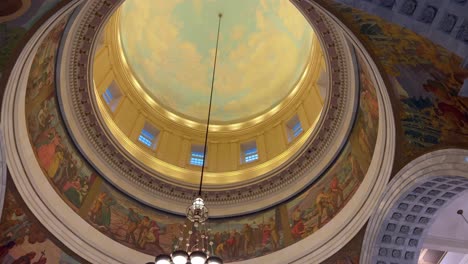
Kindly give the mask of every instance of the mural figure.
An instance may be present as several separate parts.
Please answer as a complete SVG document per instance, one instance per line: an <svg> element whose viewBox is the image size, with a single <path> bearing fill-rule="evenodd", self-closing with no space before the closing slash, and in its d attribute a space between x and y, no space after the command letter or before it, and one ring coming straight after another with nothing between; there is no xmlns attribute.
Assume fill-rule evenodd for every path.
<svg viewBox="0 0 468 264"><path fill-rule="evenodd" d="M110 229L111 219L111 206L116 205L116 201L111 197L109 197L103 201L100 212L97 218L96 219L96 223L106 229Z"/></svg>
<svg viewBox="0 0 468 264"><path fill-rule="evenodd" d="M329 193L325 191L327 190L324 188L322 188L316 198L316 206L318 213L317 228L320 228L323 224L322 219L323 221L324 216L328 217L326 218L331 218L334 212L333 213L334 208L331 202L331 199Z"/></svg>
<svg viewBox="0 0 468 264"><path fill-rule="evenodd" d="M139 215L132 209L134 208L129 208L128 217L127 222L128 226L126 238L125 240L129 243L131 243L133 240L133 243L136 243L137 241L134 233L137 229L139 225L140 219Z"/></svg>
<svg viewBox="0 0 468 264"><path fill-rule="evenodd" d="M291 233L294 239L297 240L301 239L303 235L305 232L305 227L303 221L303 211L298 207L296 207L292 215L293 224L292 225Z"/></svg>
<svg viewBox="0 0 468 264"><path fill-rule="evenodd" d="M338 211L340 207L344 201L343 195L343 191L340 186L340 183L337 177L338 176L334 176L330 183L330 201L333 207L334 211Z"/></svg>
<svg viewBox="0 0 468 264"><path fill-rule="evenodd" d="M253 240L253 233L252 229L248 223L247 223L243 225L245 226L244 227L242 231L244 243L244 254L249 255L251 251L254 247Z"/></svg>
<svg viewBox="0 0 468 264"><path fill-rule="evenodd" d="M162 252L163 250L159 244L159 234L160 228L158 224L154 220L150 222L150 228L141 233L141 237L138 244L140 248L145 249L147 243L154 243Z"/></svg>
<svg viewBox="0 0 468 264"><path fill-rule="evenodd" d="M360 182L364 179L363 178L365 175L359 164L359 163L356 158L352 155L348 155L348 161L351 166L351 173L352 177L357 181L355 182Z"/></svg>
<svg viewBox="0 0 468 264"><path fill-rule="evenodd" d="M64 256L70 260L66 263L75 264L80 263L66 253L50 239L54 239L34 218L24 205L18 202L19 196L15 188L12 184L10 179L8 179L7 191L5 197L4 210L0 225L0 263L5 264L11 264L15 263L30 264L60 263Z"/></svg>

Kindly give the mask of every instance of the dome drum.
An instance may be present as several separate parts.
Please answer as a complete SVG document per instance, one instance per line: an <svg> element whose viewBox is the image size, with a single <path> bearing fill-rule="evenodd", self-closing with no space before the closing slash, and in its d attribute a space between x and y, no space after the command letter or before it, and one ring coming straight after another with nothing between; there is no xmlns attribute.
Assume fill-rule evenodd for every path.
<svg viewBox="0 0 468 264"><path fill-rule="evenodd" d="M321 79L322 85L329 86L323 100L324 107L313 128L306 131L307 135L298 139L299 143L293 144L283 153L255 166L256 164L241 165L237 154L235 160L241 169L217 174L216 170L207 172L208 184L204 199L212 204L213 215L234 214L240 209L235 204L244 201L250 201L252 210L262 208L267 204L272 205L293 195L305 187L324 171L342 147L352 124L357 103L356 96L357 91L350 46L339 33L331 34L330 25L318 27L312 24L315 33L318 37L316 46L323 52L325 61L322 76L315 75L315 80ZM112 182L144 202L169 211L183 213L186 202L192 199L196 185L192 182L180 179L192 179L198 173L189 165L187 170L179 166L187 163L187 154L181 159L173 160L178 167L154 158L154 153L149 149L141 148L141 144L134 142L138 137L138 128L129 138L122 133L118 134L120 130L110 115L100 94L106 86L96 85L100 92L93 91L95 85L88 85L83 96L77 82L63 82L60 86L61 99L66 122L75 140L88 142L80 146L82 152L90 162ZM262 152L262 143L258 141L257 134L240 140L230 148L240 152L239 144L257 138L258 150ZM185 152L190 150L190 142L184 134L188 131L197 131L186 127L180 137L185 141ZM94 110L89 116L89 108L84 104L73 103L77 98L92 105ZM72 64L62 70L71 74L68 78L73 79L74 72ZM240 177L241 181L229 180L238 177L234 175L258 175L251 179ZM163 132L163 127L157 127L164 119L150 123ZM162 138L173 137L174 131L170 133L160 133ZM170 201L168 207L156 202L161 199ZM85 55L92 57L99 55L95 44L93 53ZM140 127L144 126L145 120L139 117ZM224 177L222 186L218 184L220 176ZM65 54L64 60L75 59ZM217 132L213 131L213 138L217 141ZM131 100L123 96L122 103ZM279 193L275 191L280 189L289 191ZM279 130L284 135L284 124ZM80 129L71 123L80 123ZM284 116L290 118L294 111ZM149 121L154 115L146 115ZM124 95L126 89L119 87ZM208 151L217 148L208 146ZM198 143L195 135L193 143ZM289 149L294 149L294 152L288 153ZM216 209L224 208L222 213ZM92 67L87 71L91 75ZM331 67L339 67L339 71ZM251 129L259 129L255 125ZM259 159L263 158L260 152ZM326 41L334 43L329 45Z"/></svg>

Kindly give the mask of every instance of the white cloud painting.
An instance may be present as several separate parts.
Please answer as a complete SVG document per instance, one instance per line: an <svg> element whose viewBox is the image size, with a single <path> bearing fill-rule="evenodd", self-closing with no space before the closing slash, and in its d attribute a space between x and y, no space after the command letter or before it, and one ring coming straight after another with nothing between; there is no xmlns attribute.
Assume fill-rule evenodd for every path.
<svg viewBox="0 0 468 264"><path fill-rule="evenodd" d="M120 28L122 44L128 62L140 83L155 100L172 111L195 120L206 119L218 20L217 13L223 12L212 116L216 122L234 122L254 117L267 111L278 104L291 90L302 74L309 59L308 55L311 48L313 31L305 19L288 0L126 0L122 7Z"/></svg>

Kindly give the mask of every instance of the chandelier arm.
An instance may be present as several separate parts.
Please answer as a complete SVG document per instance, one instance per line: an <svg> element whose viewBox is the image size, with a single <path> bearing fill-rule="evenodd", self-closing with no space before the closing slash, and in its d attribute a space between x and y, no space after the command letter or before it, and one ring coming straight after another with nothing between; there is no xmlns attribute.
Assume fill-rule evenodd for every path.
<svg viewBox="0 0 468 264"><path fill-rule="evenodd" d="M203 178L204 174L206 156L207 148L207 141L208 137L211 114L212 101L214 86L215 77L217 61L218 47L219 41L220 27L221 23L222 13L218 14L219 19L218 23L218 27L216 43L215 55L214 59L212 76L211 85L210 97L209 104L207 122L205 134L204 149L203 161L202 164L200 180L198 195L201 197L202 191Z"/></svg>

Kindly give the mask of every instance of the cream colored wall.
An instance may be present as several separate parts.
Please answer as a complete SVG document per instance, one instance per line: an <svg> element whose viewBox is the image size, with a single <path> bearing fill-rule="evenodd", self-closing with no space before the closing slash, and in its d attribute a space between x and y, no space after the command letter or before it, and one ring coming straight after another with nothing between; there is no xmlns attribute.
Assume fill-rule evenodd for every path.
<svg viewBox="0 0 468 264"><path fill-rule="evenodd" d="M141 107L140 98L136 98L128 92L121 75L116 72L111 55L110 46L105 44L97 51L93 71L97 94L107 113L121 132L137 146L144 151L160 160L179 167L198 171L200 168L189 164L190 153L192 144L202 144L204 137L204 131L184 128L178 123L149 114ZM272 159L285 152L300 136L291 142L288 141L286 124L293 116L297 115L305 132L310 129L320 115L323 104L315 79L308 78L306 82L309 86L304 89L300 89L297 96L299 99L293 101L294 103L284 107L279 114L251 128L233 133L219 132L210 132L206 169L212 172L234 171L257 166ZM139 142L138 138L145 122L149 122L160 131L156 148L152 149ZM114 112L106 105L102 95L112 82L116 83L122 94L119 104ZM241 155L240 144L253 140L257 143L259 160L246 164L241 163ZM312 69L319 72L323 64L323 59L315 61L320 66L312 67ZM319 73L312 73L308 75L318 79Z"/></svg>

